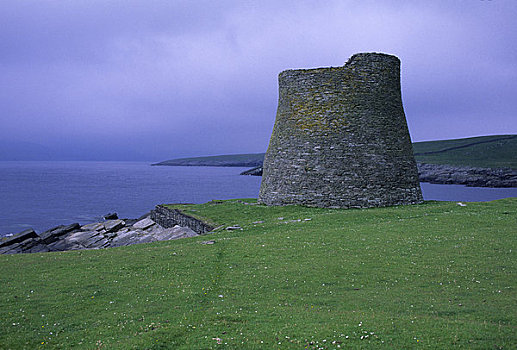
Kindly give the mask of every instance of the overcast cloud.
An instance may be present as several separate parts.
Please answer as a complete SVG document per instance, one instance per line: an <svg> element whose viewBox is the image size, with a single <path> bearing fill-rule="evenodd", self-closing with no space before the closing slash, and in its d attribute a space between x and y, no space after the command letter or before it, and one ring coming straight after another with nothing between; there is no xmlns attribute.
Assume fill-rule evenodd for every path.
<svg viewBox="0 0 517 350"><path fill-rule="evenodd" d="M24 151L41 158L120 160L161 160L185 156L265 152L274 122L277 102L277 74L285 69L343 65L352 54L360 52L384 52L398 56L402 63L402 88L405 111L413 141L454 138L491 134L517 133L517 23L517 2L512 0L411 1L181 1L5 0L0 3L0 73L3 79L0 93L0 158L29 158ZM14 144L19 154L12 150Z"/></svg>

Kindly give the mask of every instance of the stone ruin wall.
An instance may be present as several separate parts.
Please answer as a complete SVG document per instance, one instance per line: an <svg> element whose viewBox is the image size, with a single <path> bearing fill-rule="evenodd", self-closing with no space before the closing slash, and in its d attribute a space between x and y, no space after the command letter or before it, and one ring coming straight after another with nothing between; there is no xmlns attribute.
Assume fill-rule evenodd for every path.
<svg viewBox="0 0 517 350"><path fill-rule="evenodd" d="M418 174L401 99L400 74L400 60L394 56L376 53L363 53L352 56L344 66L312 69L287 70L279 74L279 101L276 119L268 150L265 156L262 181L259 196L259 203L270 205L300 204L309 206L346 208L355 207L372 207L419 203L423 201L418 178Z"/></svg>
<svg viewBox="0 0 517 350"><path fill-rule="evenodd" d="M165 228L170 228L176 225L189 228L200 235L205 234L213 230L215 227L207 224L198 219L192 217L181 212L180 210L168 208L162 205L158 205L151 212L150 218L161 226Z"/></svg>

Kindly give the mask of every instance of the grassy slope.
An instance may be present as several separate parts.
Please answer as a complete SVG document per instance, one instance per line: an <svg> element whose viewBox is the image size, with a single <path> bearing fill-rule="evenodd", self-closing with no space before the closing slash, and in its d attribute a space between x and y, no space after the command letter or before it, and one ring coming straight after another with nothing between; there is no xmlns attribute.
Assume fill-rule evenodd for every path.
<svg viewBox="0 0 517 350"><path fill-rule="evenodd" d="M517 297L516 288L517 198L487 203L469 203L465 208L452 203L429 202L423 205L362 210L333 210L291 206L270 208L246 205L235 201L187 206L186 211L226 225L240 224L244 231L220 231L208 236L103 250L0 256L0 348L71 348L141 349L258 348L268 349L281 348L399 348L517 348L516 318ZM214 245L199 244L206 239L216 240ZM311 221L288 221L307 218Z"/></svg>
<svg viewBox="0 0 517 350"><path fill-rule="evenodd" d="M229 163L235 163L239 164L246 163L260 164L263 160L264 156L264 153L259 153L255 154L239 154L227 155L211 156L201 157L183 158L168 160L155 164L158 165L174 165L178 166L185 165L189 166L196 165L203 165L208 164L208 166L216 166L220 165L224 166Z"/></svg>
<svg viewBox="0 0 517 350"><path fill-rule="evenodd" d="M436 164L446 164L470 166L500 168L505 167L517 169L517 135L500 135L496 136L487 136L471 138L438 141L420 142L414 143L413 146L416 160L420 162ZM431 154L424 154L425 153L441 151L443 152Z"/></svg>
<svg viewBox="0 0 517 350"><path fill-rule="evenodd" d="M447 164L463 166L469 166L499 168L512 168L517 169L517 135L499 135L495 136L486 136L470 138L447 140L420 142L413 143L416 161L420 162L435 164ZM261 163L265 153L259 153L257 154L243 154L185 158L177 159L165 161L157 164L164 165L187 165L226 166L236 164L243 167L242 163ZM440 151L440 153L432 154L423 154L430 152L435 152Z"/></svg>

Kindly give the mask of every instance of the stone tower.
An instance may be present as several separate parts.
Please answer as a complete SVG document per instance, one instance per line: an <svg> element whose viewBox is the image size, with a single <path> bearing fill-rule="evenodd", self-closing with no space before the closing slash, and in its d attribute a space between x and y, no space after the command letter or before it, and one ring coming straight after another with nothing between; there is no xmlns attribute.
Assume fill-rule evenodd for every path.
<svg viewBox="0 0 517 350"><path fill-rule="evenodd" d="M279 100L276 119L269 146L264 161L262 182L258 199L260 203L268 205L300 204L310 206L348 208L357 207L364 208L419 203L423 201L410 137L402 104L400 81L400 60L395 56L378 53L361 53L352 56L344 66L312 69L286 70L279 74Z"/></svg>

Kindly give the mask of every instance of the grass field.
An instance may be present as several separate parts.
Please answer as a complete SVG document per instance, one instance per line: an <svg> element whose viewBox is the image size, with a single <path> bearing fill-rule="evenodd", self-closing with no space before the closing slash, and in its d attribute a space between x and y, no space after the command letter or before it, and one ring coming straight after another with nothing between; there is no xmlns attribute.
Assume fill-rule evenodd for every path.
<svg viewBox="0 0 517 350"><path fill-rule="evenodd" d="M446 164L462 166L470 166L492 168L512 168L517 169L517 135L498 135L494 136L486 136L470 138L437 141L421 142L413 143L415 158L418 162L436 164Z"/></svg>
<svg viewBox="0 0 517 350"><path fill-rule="evenodd" d="M206 236L103 250L0 256L0 349L72 348L97 349L295 349L382 348L399 349L418 348L511 349L517 347L517 260L517 198L511 198L487 203L469 203L465 206L444 202L427 202L421 205L360 210L319 209L293 206L269 208L245 203L253 200L212 202L201 205L184 206L184 211L223 225L240 225L244 230L230 231L221 230ZM215 244L200 244L211 239Z"/></svg>

